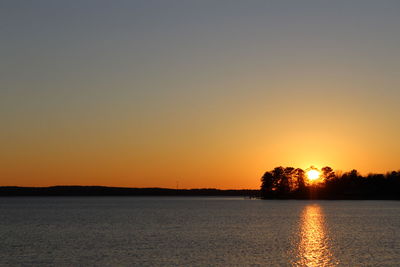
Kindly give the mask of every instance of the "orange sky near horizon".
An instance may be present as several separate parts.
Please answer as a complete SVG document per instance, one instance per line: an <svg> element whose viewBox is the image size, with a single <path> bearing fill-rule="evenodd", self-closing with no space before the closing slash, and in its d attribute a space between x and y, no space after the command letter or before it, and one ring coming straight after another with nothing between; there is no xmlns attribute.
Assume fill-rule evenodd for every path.
<svg viewBox="0 0 400 267"><path fill-rule="evenodd" d="M0 63L0 186L96 185L130 187L155 187L188 188L259 189L261 175L277 166L291 166L305 169L312 165L320 168L327 165L336 170L349 171L356 168L361 174L380 173L400 169L400 107L400 77L397 72L400 67L400 4L362 1L357 4L334 2L323 3L288 1L245 3L241 1L185 3L156 1L152 4L145 2L94 2L88 5L79 1L27 3L24 7L7 0L0 9L1 36Z"/></svg>

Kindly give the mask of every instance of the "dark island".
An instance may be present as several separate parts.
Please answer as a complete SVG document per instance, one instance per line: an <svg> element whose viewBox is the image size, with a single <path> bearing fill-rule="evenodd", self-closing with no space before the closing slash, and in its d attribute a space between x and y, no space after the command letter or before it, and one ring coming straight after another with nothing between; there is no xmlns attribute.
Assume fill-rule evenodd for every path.
<svg viewBox="0 0 400 267"><path fill-rule="evenodd" d="M400 200L400 171L394 171L383 174L370 174L366 176L362 176L355 170L343 173L339 172L335 172L329 167L325 167L320 170L311 167L305 171L299 168L287 167L275 167L272 171L268 171L261 177L261 190L260 194L263 199L321 199L342 200ZM306 175L311 171L318 172L318 177L314 180Z"/></svg>

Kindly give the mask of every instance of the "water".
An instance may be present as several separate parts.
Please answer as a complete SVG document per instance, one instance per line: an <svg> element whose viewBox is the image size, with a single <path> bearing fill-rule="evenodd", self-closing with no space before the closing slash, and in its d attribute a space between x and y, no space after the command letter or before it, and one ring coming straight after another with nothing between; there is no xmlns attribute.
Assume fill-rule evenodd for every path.
<svg viewBox="0 0 400 267"><path fill-rule="evenodd" d="M86 198L73 197L68 198L0 198L0 265L73 266L248 266L260 265L276 266L331 266L335 265L354 266L397 265L400 261L400 202L388 201L277 201L245 200L241 198L147 198L112 197Z"/></svg>

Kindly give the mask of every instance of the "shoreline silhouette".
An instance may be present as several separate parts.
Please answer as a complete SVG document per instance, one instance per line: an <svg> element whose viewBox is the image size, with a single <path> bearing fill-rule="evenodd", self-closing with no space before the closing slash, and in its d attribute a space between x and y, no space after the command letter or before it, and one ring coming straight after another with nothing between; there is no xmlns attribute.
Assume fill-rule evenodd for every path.
<svg viewBox="0 0 400 267"><path fill-rule="evenodd" d="M287 167L280 166L268 171L262 176L260 189L221 189L211 188L177 189L153 187L149 188L94 186L60 186L38 187L0 186L0 197L13 196L173 196L197 196L201 197L218 196L225 196L266 199L287 199L310 200L400 200L400 171L394 171L383 174L370 174L366 176L362 176L355 170L348 172L335 172L331 167L324 167L320 171L314 167L311 167L305 171L299 168ZM318 177L307 177L307 170L309 174L315 172L319 173Z"/></svg>
<svg viewBox="0 0 400 267"><path fill-rule="evenodd" d="M3 196L184 196L234 196L247 197L251 198L260 196L258 189L217 189L211 188L189 189L152 188L134 188L118 187L96 186L60 186L38 187L0 186L0 197Z"/></svg>

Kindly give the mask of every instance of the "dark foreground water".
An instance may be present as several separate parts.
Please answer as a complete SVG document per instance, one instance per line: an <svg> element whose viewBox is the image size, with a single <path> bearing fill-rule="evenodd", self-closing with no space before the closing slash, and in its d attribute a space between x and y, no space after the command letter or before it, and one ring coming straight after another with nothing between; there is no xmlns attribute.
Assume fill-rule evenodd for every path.
<svg viewBox="0 0 400 267"><path fill-rule="evenodd" d="M109 197L89 198L71 197L67 198L55 197L51 198L0 198L0 265L73 266L227 266L269 265L326 266L338 265L355 266L398 265L400 261L400 202L382 201L276 201L246 200L239 198L136 198Z"/></svg>

